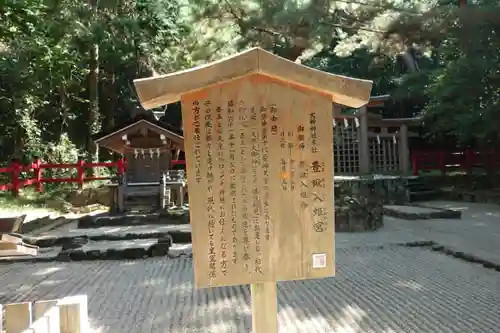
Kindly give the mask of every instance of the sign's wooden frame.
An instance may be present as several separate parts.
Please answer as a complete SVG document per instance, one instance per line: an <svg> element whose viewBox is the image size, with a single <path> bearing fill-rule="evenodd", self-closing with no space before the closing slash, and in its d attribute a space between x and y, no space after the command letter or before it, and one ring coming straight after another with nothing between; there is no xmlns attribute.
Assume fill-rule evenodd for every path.
<svg viewBox="0 0 500 333"><path fill-rule="evenodd" d="M133 81L141 104L146 110L182 100L182 107L190 202L194 260L195 283L199 288L251 283L253 333L278 333L276 281L327 277L334 275L333 170L333 108L336 103L357 109L368 103L372 85L371 81L330 74L300 65L257 48L249 50L216 62L171 74ZM225 216L228 211L226 200L214 197L220 193L228 193L238 186L242 188L248 186L259 203L251 214L255 232L252 236L255 244L248 243L248 234L242 231L232 237L233 258L230 263L224 233L214 227L216 215ZM253 170L254 183L228 183L225 173L238 174L245 181L250 165L228 173L227 158L241 157L240 164L250 163L253 154L259 154L259 170ZM272 231L262 244L259 234L263 234L264 216L257 211L268 204L271 218L265 221ZM249 205L241 193L232 195L233 205L246 212ZM228 153L228 142L235 132L240 140L238 152ZM243 228L248 222L247 214L238 211L238 220L232 215L233 231L235 224ZM315 207L312 202L320 193L325 207ZM269 201L262 205L261 194L269 192ZM307 169L303 180L299 180L300 168ZM299 193L297 188L302 181L307 189ZM270 174L270 181L262 181L262 174ZM200 129L200 119L211 123ZM314 179L306 175L309 171L317 173ZM265 145L266 152L265 163L261 151ZM258 146L253 152L247 147L253 144ZM238 118L230 121L229 112ZM213 165L213 161L219 162L219 170ZM223 219L221 226L230 223ZM242 253L251 246L251 252ZM219 202L214 207L214 198Z"/></svg>

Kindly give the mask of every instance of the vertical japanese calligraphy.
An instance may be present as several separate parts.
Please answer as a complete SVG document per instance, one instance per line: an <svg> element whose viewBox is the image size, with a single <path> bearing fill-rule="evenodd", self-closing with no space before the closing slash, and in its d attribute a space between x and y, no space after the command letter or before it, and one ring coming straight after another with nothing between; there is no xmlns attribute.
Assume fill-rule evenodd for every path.
<svg viewBox="0 0 500 333"><path fill-rule="evenodd" d="M195 178L198 185L201 180L201 168L200 170L201 162L201 134L200 109L198 100L194 100L192 103L192 109L194 114L193 129L194 129L193 134L193 147L195 170Z"/></svg>
<svg viewBox="0 0 500 333"><path fill-rule="evenodd" d="M263 203L262 201L264 219L265 223L265 230L266 240L269 241L271 236L269 208L269 163L268 130L268 120L267 109L264 105L260 108L261 132L261 164L263 176L263 182L262 195Z"/></svg>
<svg viewBox="0 0 500 333"><path fill-rule="evenodd" d="M242 256L245 271L249 271L249 261L251 260L250 253L250 236L249 231L250 227L249 222L249 205L248 184L249 186L248 164L250 139L247 135L246 126L240 126L239 139L240 149L239 153L240 161L240 172L239 187L241 190L241 196L242 200L241 205L241 216L240 216L243 229L243 252ZM239 102L238 114L239 124L245 124L248 119L248 109L245 105L245 101L241 100Z"/></svg>
<svg viewBox="0 0 500 333"><path fill-rule="evenodd" d="M290 168L289 175L289 179L290 191L294 191L296 187L295 170L296 166L296 162L291 156L289 163L289 170ZM295 139L294 131L293 127L287 131L287 147L289 151L289 155L292 156L292 150L294 150L296 146L294 141Z"/></svg>
<svg viewBox="0 0 500 333"><path fill-rule="evenodd" d="M231 232L232 236L231 259L232 263L236 265L237 259L237 245L238 241L237 234L237 206L236 204L237 200L236 155L236 145L235 122L235 118L234 101L230 99L227 103L228 134L229 166L229 184L231 203L231 208L230 212L231 216Z"/></svg>
<svg viewBox="0 0 500 333"><path fill-rule="evenodd" d="M213 164L212 152L213 136L213 124L211 104L210 99L203 102L204 108L204 123L205 145L204 149L207 155L206 179L207 183L207 194L206 204L208 217L209 250L208 255L209 267L208 276L211 280L217 278L217 255L215 247L216 243L215 235L216 231L215 230L216 222L214 202L214 193L213 189L214 185Z"/></svg>
<svg viewBox="0 0 500 333"><path fill-rule="evenodd" d="M316 153L318 152L317 143L317 134L316 129L317 131L316 122L316 113L311 111L309 119L311 142L311 151L312 153Z"/></svg>
<svg viewBox="0 0 500 333"><path fill-rule="evenodd" d="M321 95L308 95L292 85L284 85L273 79L256 75L257 79L239 78L219 87L215 86L183 98L183 118L191 122L184 128L188 173L190 191L191 224L193 229L193 245L196 285L205 287L329 276L333 271L333 267L321 268L312 265L313 254L320 254L328 260L333 257L332 202L332 185L331 130L326 125L331 122L331 112L317 111L331 108L331 101Z"/></svg>
<svg viewBox="0 0 500 333"><path fill-rule="evenodd" d="M219 200L219 219L220 237L219 239L221 251L219 260L221 273L226 276L228 272L228 244L226 232L227 228L226 223L226 210L225 206L226 202L226 190L225 186L226 178L225 172L226 164L225 157L226 145L224 135L226 130L221 106L216 106L216 131L217 135L216 139L217 151L218 178L219 182L218 190Z"/></svg>
<svg viewBox="0 0 500 333"><path fill-rule="evenodd" d="M260 140L259 133L260 124L258 112L256 108L252 106L250 110L251 123L253 124L251 131L251 153L252 187L252 204L253 224L255 247L254 272L261 274L263 274L262 261L261 227L260 225L261 209L261 190L259 187L259 178L261 162Z"/></svg>
<svg viewBox="0 0 500 333"><path fill-rule="evenodd" d="M278 118L277 114L278 110L276 104L273 103L270 107L270 111L271 115L270 120L271 118L271 134L273 135L277 135L278 133L278 124L277 126Z"/></svg>
<svg viewBox="0 0 500 333"><path fill-rule="evenodd" d="M310 163L309 168L310 180L309 184L313 197L312 213L314 221L313 229L317 232L325 232L328 228L328 201L325 201L325 193L324 189L326 188L325 179L325 162L321 160L321 156L318 152L318 148L317 121L316 123L317 116L315 112L311 112L309 115L310 127L310 132L311 152L314 159ZM328 181L332 182L332 178Z"/></svg>

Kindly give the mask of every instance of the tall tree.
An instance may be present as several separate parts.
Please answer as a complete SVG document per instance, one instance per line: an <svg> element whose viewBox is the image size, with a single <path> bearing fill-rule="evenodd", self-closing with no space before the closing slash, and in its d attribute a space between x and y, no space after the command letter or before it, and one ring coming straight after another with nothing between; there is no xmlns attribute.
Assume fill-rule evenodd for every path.
<svg viewBox="0 0 500 333"><path fill-rule="evenodd" d="M267 1L251 0L187 0L190 6L189 14L192 21L198 23L196 29L200 36L207 35L212 46L215 38L219 42L215 50L223 52L255 45L259 45L291 60L307 59L330 46L333 40L337 40L336 53L347 56L360 47L375 50L379 48L380 36L389 23L403 12L422 13L430 7L425 4L434 1L422 0L379 0L369 1L345 0L341 1L327 0L271 0ZM214 31L215 27L219 28L217 36L209 32ZM219 55L213 49L210 53ZM406 51L404 46L399 52Z"/></svg>
<svg viewBox="0 0 500 333"><path fill-rule="evenodd" d="M148 76L155 72L169 71L185 67L189 61L181 41L190 31L181 19L180 8L176 0L145 0L99 1L96 11L90 3L73 0L36 0L23 2L7 0L0 10L2 22L0 29L0 120L0 161L14 156L29 158L30 154L50 158L66 154L66 158L74 161L76 154L83 153L89 146L89 131L99 127L110 128L115 122L128 117L138 105L131 82L137 77ZM99 45L99 61L97 64L94 50L90 52L90 45ZM97 112L90 116L89 104ZM103 73L95 78L96 69ZM60 153L66 145L66 153ZM69 140L64 139L66 133Z"/></svg>

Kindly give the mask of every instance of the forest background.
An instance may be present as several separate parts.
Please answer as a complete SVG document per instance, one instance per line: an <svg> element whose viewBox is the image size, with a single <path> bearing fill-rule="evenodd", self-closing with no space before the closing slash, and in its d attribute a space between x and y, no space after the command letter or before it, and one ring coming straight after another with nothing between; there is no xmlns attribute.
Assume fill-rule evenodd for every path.
<svg viewBox="0 0 500 333"><path fill-rule="evenodd" d="M500 5L496 0L389 0L89 0L0 0L0 165L8 165L14 157L28 162L36 155L49 162L74 162L78 159L91 159L95 153L91 135L114 128L131 117L140 108L132 83L134 79L179 70L220 58L254 46L260 46L283 57L327 72L374 80L373 95L391 94L391 101L385 110L386 116L410 117L419 114L424 116L425 136L439 142L451 138L454 144L499 147L500 99ZM165 112L165 118L173 127L180 128L181 123L179 105L170 105L155 111ZM106 160L114 158L105 151L99 158Z"/></svg>

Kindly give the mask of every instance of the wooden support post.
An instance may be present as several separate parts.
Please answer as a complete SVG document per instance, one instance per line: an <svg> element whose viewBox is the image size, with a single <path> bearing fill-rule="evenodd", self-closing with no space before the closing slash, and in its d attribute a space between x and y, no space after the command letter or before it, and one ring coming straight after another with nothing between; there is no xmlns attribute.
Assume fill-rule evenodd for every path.
<svg viewBox="0 0 500 333"><path fill-rule="evenodd" d="M67 297L59 301L58 305L60 309L60 328L61 332L74 333L83 333L88 332L89 328L88 317L88 309L87 296L83 295L79 295L77 296Z"/></svg>
<svg viewBox="0 0 500 333"><path fill-rule="evenodd" d="M278 333L277 308L277 286L275 282L267 282L263 283L251 284L252 321L252 333Z"/></svg>
<svg viewBox="0 0 500 333"><path fill-rule="evenodd" d="M33 166L33 170L36 181L35 185L36 187L36 192L42 192L43 186L41 181L42 177L41 161L38 157L35 157L35 158L32 165Z"/></svg>
<svg viewBox="0 0 500 333"><path fill-rule="evenodd" d="M360 118L359 116L360 126L358 131L359 143L359 147L358 154L359 152L360 173L365 174L369 173L371 168L370 163L370 152L368 138L368 129L367 110L366 106L363 106L360 111Z"/></svg>
<svg viewBox="0 0 500 333"><path fill-rule="evenodd" d="M408 128L406 124L402 124L400 127L400 136L399 151L400 167L402 175L406 176L409 175L410 171L409 149L408 144Z"/></svg>
<svg viewBox="0 0 500 333"><path fill-rule="evenodd" d="M14 159L11 165L11 182L12 186L11 190L14 196L18 196L21 187L21 183L19 178L21 171L22 167L20 163L17 159Z"/></svg>
<svg viewBox="0 0 500 333"><path fill-rule="evenodd" d="M183 206L184 204L184 187L185 186L181 185L179 187L178 196L179 194L178 202L180 206Z"/></svg>
<svg viewBox="0 0 500 333"><path fill-rule="evenodd" d="M165 200L166 194L167 189L165 172L163 172L161 176L160 182L159 197L159 205L161 210L165 210L166 206Z"/></svg>
<svg viewBox="0 0 500 333"><path fill-rule="evenodd" d="M126 188L126 176L124 173L123 175L119 177L118 182L117 196L118 206L118 212L122 214L125 210L124 204L125 202L125 198L126 192L125 194Z"/></svg>

